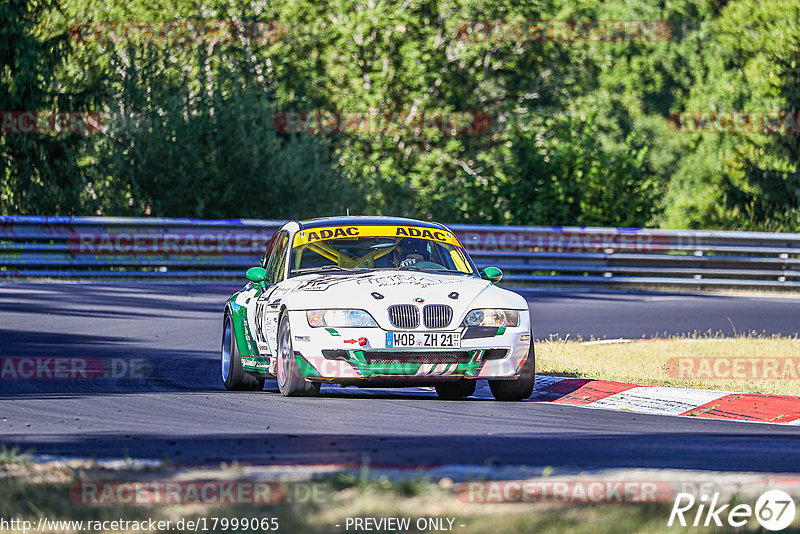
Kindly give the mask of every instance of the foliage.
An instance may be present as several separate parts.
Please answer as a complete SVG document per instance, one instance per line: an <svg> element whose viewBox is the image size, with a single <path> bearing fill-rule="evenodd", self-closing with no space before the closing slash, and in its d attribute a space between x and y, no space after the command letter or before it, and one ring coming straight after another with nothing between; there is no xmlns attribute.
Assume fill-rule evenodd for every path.
<svg viewBox="0 0 800 534"><path fill-rule="evenodd" d="M66 33L43 37L36 27L47 12L56 6L55 0L31 0L26 2L10 1L0 3L0 110L5 112L26 111L37 112L45 117L54 110L92 109L94 101L91 86L84 86L79 81L70 88L63 88L53 74L68 56L70 48ZM0 133L0 213L66 213L82 209L86 183L85 169L80 165L80 148L84 140L77 136L39 135Z"/></svg>
<svg viewBox="0 0 800 534"><path fill-rule="evenodd" d="M111 104L112 124L97 148L98 158L94 168L100 182L97 210L115 205L115 212L144 213L160 216L185 216L203 218L245 217L278 219L344 213L346 208L363 208L357 188L347 183L332 167L329 143L319 137L281 136L273 125L275 106L270 87L261 80L253 66L245 64L207 66L208 59L203 50L198 50L197 64L212 71L207 84L199 91L193 89L188 75L177 83L171 83L161 55L152 50L130 49L128 65L112 65L119 75L120 97Z"/></svg>
<svg viewBox="0 0 800 534"><path fill-rule="evenodd" d="M0 213L82 214L284 218L319 216L344 212L401 215L446 221L509 224L646 226L800 230L800 138L796 135L677 132L669 117L686 110L798 110L799 5L781 0L681 0L658 2L536 0L485 2L470 0L309 1L171 0L124 2L120 0L7 0L0 5L0 110L90 109L106 114L106 129L91 135L28 135L0 133ZM277 21L281 30L274 39L184 43L106 42L76 39L69 26L82 21L163 21L167 20ZM673 34L653 40L575 41L465 38L471 20L657 20L669 22ZM449 112L475 112L488 120L472 131L419 131L403 127L382 133L284 133L275 129L276 115L288 110L441 116Z"/></svg>
<svg viewBox="0 0 800 534"><path fill-rule="evenodd" d="M593 117L566 117L548 118L532 132L516 136L516 142L512 150L513 174L521 179L508 181L501 190L509 215L508 222L512 224L520 220L540 225L621 226L643 226L651 217L655 209L657 181L643 167L648 148L639 146L631 134L620 148L606 148L602 146Z"/></svg>

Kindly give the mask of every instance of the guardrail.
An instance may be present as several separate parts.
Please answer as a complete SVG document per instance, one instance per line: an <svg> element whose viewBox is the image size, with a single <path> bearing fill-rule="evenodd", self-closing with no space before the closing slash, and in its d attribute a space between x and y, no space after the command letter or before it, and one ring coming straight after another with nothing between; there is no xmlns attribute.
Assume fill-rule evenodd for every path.
<svg viewBox="0 0 800 534"><path fill-rule="evenodd" d="M480 268L491 265L502 268L505 282L541 285L559 285L729 287L800 288L800 234L746 232L600 228L450 225ZM227 220L79 217L0 217L0 279L60 278L69 279L99 278L158 279L242 279L245 268L258 264L268 240L283 221L237 219Z"/></svg>

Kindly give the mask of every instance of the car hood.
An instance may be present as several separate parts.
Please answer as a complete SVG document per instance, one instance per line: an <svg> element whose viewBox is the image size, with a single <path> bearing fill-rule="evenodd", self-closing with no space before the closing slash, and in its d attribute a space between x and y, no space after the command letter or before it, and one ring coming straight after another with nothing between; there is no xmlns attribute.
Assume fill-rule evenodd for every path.
<svg viewBox="0 0 800 534"><path fill-rule="evenodd" d="M485 280L476 277L403 270L375 271L356 274L312 274L289 279L281 284L282 301L291 309L350 308L368 310L382 327L389 328L387 307L394 304L448 304L453 308L454 318L460 320L468 311L477 307L501 307L517 309L527 309L527 303L520 295L497 287Z"/></svg>

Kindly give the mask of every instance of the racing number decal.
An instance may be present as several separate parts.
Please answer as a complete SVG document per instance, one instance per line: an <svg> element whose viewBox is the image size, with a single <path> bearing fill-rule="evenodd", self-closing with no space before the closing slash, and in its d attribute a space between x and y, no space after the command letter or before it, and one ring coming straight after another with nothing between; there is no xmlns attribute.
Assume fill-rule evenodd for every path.
<svg viewBox="0 0 800 534"><path fill-rule="evenodd" d="M266 292L256 299L253 308L253 319L252 323L259 348L259 353L263 356L267 356L275 353L276 348L275 343L275 339L277 335L277 322L276 320L278 308L271 306L271 300L275 292L274 288L270 288Z"/></svg>
<svg viewBox="0 0 800 534"><path fill-rule="evenodd" d="M267 304L264 299L259 299L256 304L255 315L255 327L257 337L259 344L267 344L267 338L265 328L265 318L267 310Z"/></svg>

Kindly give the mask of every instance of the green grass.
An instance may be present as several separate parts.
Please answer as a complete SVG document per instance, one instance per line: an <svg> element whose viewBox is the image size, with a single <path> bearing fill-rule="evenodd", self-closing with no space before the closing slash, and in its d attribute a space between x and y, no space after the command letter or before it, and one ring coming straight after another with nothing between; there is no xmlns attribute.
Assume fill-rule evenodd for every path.
<svg viewBox="0 0 800 534"><path fill-rule="evenodd" d="M29 461L29 455L20 451L20 449L16 447L12 448L8 448L4 445L0 445L0 465L14 464L23 463Z"/></svg>

